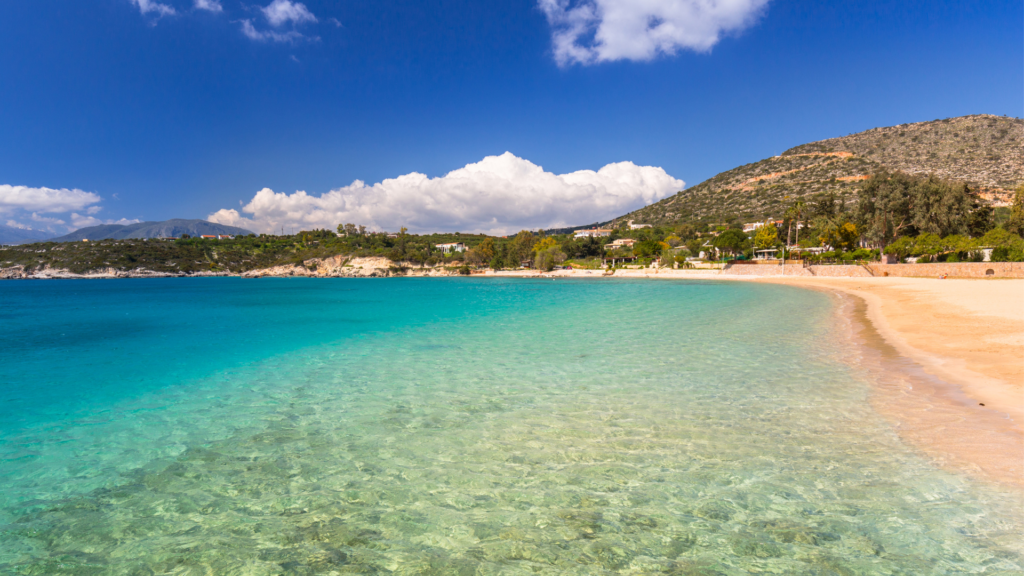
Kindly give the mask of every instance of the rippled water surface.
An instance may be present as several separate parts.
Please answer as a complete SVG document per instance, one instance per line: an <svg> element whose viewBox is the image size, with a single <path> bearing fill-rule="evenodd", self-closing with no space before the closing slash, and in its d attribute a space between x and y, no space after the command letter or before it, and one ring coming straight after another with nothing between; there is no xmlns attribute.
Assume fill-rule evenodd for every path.
<svg viewBox="0 0 1024 576"><path fill-rule="evenodd" d="M938 469L901 441L866 401L871 389L829 296L788 287L711 282L454 279L314 280L171 279L120 281L8 282L0 286L0 574L810 574L1022 574L1021 495Z"/></svg>

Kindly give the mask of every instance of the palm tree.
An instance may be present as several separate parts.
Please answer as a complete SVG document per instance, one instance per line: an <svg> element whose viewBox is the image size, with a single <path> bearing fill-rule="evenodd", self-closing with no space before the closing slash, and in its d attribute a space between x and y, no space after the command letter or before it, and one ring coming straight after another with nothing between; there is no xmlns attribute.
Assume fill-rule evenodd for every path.
<svg viewBox="0 0 1024 576"><path fill-rule="evenodd" d="M787 212L786 215L790 220L789 227L787 233L787 245L789 242L791 237L793 221L795 219L797 224L796 241L797 245L799 242L799 238L800 220L803 218L805 205L803 201L798 200L794 204Z"/></svg>

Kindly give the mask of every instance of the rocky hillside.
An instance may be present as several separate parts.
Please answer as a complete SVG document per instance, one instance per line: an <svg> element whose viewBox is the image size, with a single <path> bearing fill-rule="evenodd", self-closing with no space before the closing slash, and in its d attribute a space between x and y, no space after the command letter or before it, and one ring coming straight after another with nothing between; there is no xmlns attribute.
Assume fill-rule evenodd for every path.
<svg viewBox="0 0 1024 576"><path fill-rule="evenodd" d="M879 169L900 170L911 173L931 173L968 182L978 189L982 198L996 205L1007 205L1013 189L1024 181L1024 120L990 115L974 115L870 130L849 136L825 140L795 147L780 155L730 170L668 198L614 220L651 224L738 219L750 221L771 217L780 218L792 201L825 192L835 192L845 203L854 200L860 182Z"/></svg>

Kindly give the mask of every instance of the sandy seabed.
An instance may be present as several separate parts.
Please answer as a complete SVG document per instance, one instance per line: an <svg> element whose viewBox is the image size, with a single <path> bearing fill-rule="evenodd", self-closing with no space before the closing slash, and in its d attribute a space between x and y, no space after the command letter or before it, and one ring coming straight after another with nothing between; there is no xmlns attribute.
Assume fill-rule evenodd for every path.
<svg viewBox="0 0 1024 576"><path fill-rule="evenodd" d="M849 306L854 320L861 324L857 338L865 347L864 364L875 371L879 385L872 402L876 410L891 419L902 437L933 457L940 465L986 479L1024 487L1024 279L943 279L892 277L850 278L733 276L710 270L623 270L607 278L696 279L777 283L853 296L864 303ZM602 278L602 271L563 271L543 275L555 278ZM537 277L536 273L510 272L497 275Z"/></svg>

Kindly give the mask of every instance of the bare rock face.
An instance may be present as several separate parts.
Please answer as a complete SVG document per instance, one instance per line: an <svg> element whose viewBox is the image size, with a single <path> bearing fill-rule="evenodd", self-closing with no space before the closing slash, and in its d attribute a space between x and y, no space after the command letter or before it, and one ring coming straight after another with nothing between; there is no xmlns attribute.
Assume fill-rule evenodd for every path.
<svg viewBox="0 0 1024 576"><path fill-rule="evenodd" d="M322 259L317 258L304 261L301 265L285 265L249 271L242 274L242 278L279 277L344 277L353 278L388 277L393 275L394 263L387 258L377 257L349 259L341 255Z"/></svg>
<svg viewBox="0 0 1024 576"><path fill-rule="evenodd" d="M0 268L0 279L26 279L28 276L25 270L24 266L19 265L5 268Z"/></svg>

